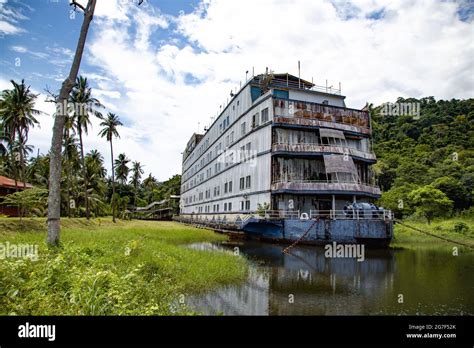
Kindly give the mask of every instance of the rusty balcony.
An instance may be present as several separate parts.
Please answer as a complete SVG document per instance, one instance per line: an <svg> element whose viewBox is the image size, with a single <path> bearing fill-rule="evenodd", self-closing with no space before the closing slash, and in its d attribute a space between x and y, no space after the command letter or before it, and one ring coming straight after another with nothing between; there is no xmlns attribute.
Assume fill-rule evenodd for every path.
<svg viewBox="0 0 474 348"><path fill-rule="evenodd" d="M352 193L350 194L359 193L367 194L379 197L381 194L380 188L372 184L352 181L344 182L337 181L305 180L295 180L284 181L286 180L274 180L271 186L272 191L290 191L324 193Z"/></svg>
<svg viewBox="0 0 474 348"><path fill-rule="evenodd" d="M279 123L302 126L310 126L322 128L330 128L355 133L370 135L371 133L369 117L369 113L365 111L322 104L299 101L274 98L273 102L274 110L274 123Z"/></svg>
<svg viewBox="0 0 474 348"><path fill-rule="evenodd" d="M376 161L376 157L374 153L364 152L348 146L315 144L307 143L290 144L286 143L273 143L272 146L272 152L282 152L305 153L318 153L322 154L327 153L341 154L345 155L346 154L351 156L356 157L369 161L374 162Z"/></svg>

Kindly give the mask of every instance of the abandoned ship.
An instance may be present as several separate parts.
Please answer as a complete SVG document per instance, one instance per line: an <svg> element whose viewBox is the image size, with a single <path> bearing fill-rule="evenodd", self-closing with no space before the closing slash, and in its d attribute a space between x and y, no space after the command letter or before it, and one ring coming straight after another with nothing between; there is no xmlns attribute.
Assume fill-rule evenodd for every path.
<svg viewBox="0 0 474 348"><path fill-rule="evenodd" d="M377 161L372 148L371 118L368 111L347 108L340 88L319 86L290 74L275 74L267 71L263 74L252 76L237 92L231 92L231 99L203 134L193 134L183 153L181 197L179 221L202 225L227 231L240 231L249 236L275 241L298 242L310 244L324 244L329 242L369 244L386 247L393 237L393 217L390 211L375 206L372 201L381 195L371 166Z"/></svg>

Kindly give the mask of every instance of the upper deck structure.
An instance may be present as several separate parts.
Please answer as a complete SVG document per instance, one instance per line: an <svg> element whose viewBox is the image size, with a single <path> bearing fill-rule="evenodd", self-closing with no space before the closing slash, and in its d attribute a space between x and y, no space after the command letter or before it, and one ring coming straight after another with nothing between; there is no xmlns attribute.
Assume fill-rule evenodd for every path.
<svg viewBox="0 0 474 348"><path fill-rule="evenodd" d="M377 161L371 146L372 128L368 111L348 108L340 89L321 87L290 74L265 73L253 77L235 94L205 134L193 134L183 154L180 214L184 216L231 221L264 207L269 210L305 212L310 215L329 210L335 211L342 210L348 202L367 202L380 196L380 190L375 184L374 174L371 167Z"/></svg>

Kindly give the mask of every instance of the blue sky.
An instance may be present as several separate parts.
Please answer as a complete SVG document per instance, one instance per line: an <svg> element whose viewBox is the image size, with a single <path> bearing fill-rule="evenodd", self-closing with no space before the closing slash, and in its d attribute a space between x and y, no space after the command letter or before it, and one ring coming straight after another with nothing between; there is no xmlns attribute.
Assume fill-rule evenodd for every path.
<svg viewBox="0 0 474 348"><path fill-rule="evenodd" d="M98 0L96 14L92 23L80 72L88 77L96 95L110 111L117 113L124 122L116 153L125 152L127 156L144 164L146 171L163 180L181 171L181 153L190 135L210 123L231 90L236 88L245 77L245 70L261 73L267 66L276 72L297 73L297 61L301 60L303 77L323 85L328 78L330 84L341 82L348 106L360 108L368 101L379 103L395 100L398 96L413 97L433 96L446 99L472 97L474 93L474 45L473 6L471 1L361 0L357 1L335 0L241 0L148 0L140 8L131 0ZM38 94L38 107L46 113L40 117L41 127L31 132L31 143L43 153L47 152L51 136L53 104L45 102L45 88L56 92L69 69L82 20L79 11L73 18L68 0L0 0L0 89L9 88L9 79L26 80ZM107 142L97 137L99 120L93 120L93 127L86 141L86 150L98 148L109 164Z"/></svg>

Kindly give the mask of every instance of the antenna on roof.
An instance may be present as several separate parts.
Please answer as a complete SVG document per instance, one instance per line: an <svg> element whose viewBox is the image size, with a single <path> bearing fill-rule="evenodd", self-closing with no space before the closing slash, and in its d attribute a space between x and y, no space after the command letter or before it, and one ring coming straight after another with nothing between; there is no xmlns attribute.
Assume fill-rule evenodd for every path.
<svg viewBox="0 0 474 348"><path fill-rule="evenodd" d="M248 77L248 71L249 73L248 69L246 72L246 76L245 80L247 83Z"/></svg>
<svg viewBox="0 0 474 348"><path fill-rule="evenodd" d="M299 88L301 88L301 84L300 71L300 61L298 61L298 78Z"/></svg>

